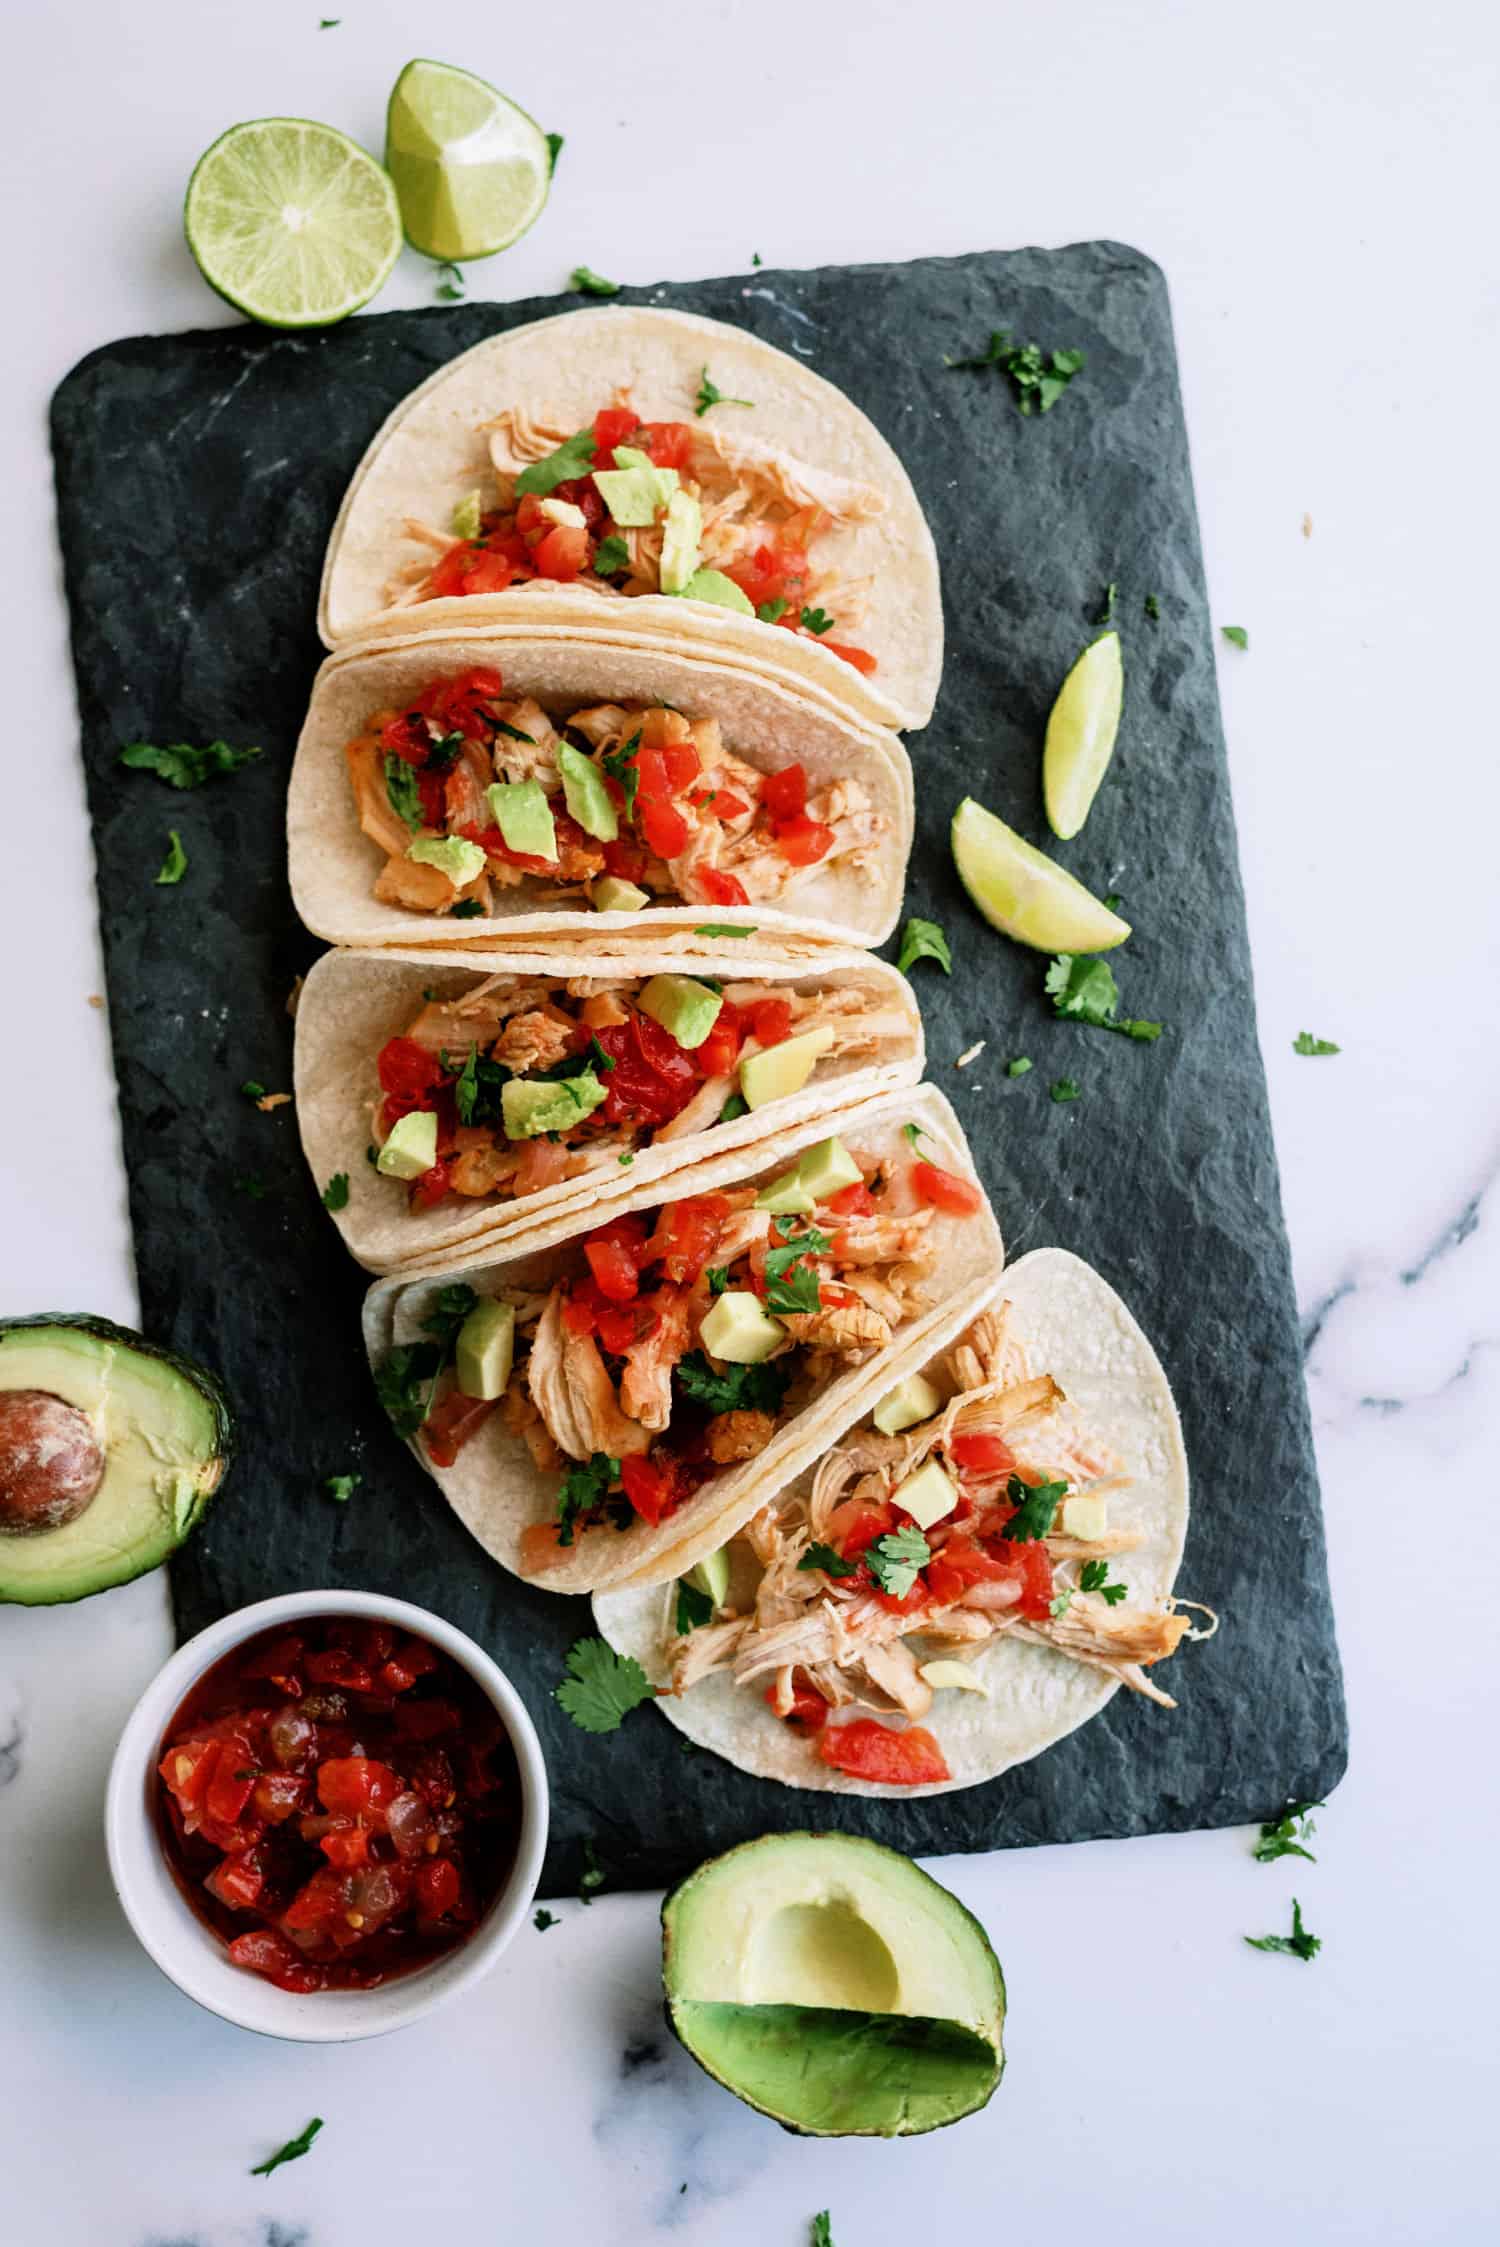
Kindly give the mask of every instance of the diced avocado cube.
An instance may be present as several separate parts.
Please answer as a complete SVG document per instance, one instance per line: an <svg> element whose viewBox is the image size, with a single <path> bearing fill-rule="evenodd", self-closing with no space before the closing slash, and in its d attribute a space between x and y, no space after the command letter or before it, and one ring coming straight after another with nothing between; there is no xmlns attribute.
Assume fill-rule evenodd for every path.
<svg viewBox="0 0 1500 2247"><path fill-rule="evenodd" d="M987 1695L988 1689L981 1678L968 1664L952 1659L936 1659L919 1666L919 1673L925 1682L935 1690L956 1689Z"/></svg>
<svg viewBox="0 0 1500 2247"><path fill-rule="evenodd" d="M1060 1511L1059 1530L1061 1534L1082 1540L1097 1541L1108 1533L1108 1500L1105 1494L1073 1493L1064 1497Z"/></svg>
<svg viewBox="0 0 1500 2247"><path fill-rule="evenodd" d="M769 1358L786 1340L786 1330L779 1320L767 1313L758 1297L749 1291L727 1290L717 1298L699 1328L702 1346L714 1357L733 1364L758 1364Z"/></svg>
<svg viewBox="0 0 1500 2247"><path fill-rule="evenodd" d="M702 536L702 512L700 504L691 494L678 490L671 496L666 513L660 567L660 583L663 594L681 595L697 572Z"/></svg>
<svg viewBox="0 0 1500 2247"><path fill-rule="evenodd" d="M873 1424L880 1433L893 1436L930 1418L942 1408L943 1399L939 1391L922 1374L914 1374L903 1380L881 1398L872 1414Z"/></svg>
<svg viewBox="0 0 1500 2247"><path fill-rule="evenodd" d="M730 1575L729 1551L727 1546L722 1546L699 1561L688 1571L684 1580L692 1587L709 1597L717 1608L725 1604L728 1594Z"/></svg>
<svg viewBox="0 0 1500 2247"><path fill-rule="evenodd" d="M593 479L615 523L621 528L650 528L661 508L668 507L680 488L676 469L655 467L647 454L635 447L618 447L615 453L617 468L593 471Z"/></svg>
<svg viewBox="0 0 1500 2247"><path fill-rule="evenodd" d="M607 842L617 840L619 820L600 771L592 760L572 745L564 741L558 745L557 758L567 810L580 827L592 837Z"/></svg>
<svg viewBox="0 0 1500 2247"><path fill-rule="evenodd" d="M606 1097L606 1089L591 1068L569 1078L551 1081L515 1078L504 1083L501 1093L503 1125L507 1139L526 1139L552 1132L565 1132L600 1105Z"/></svg>
<svg viewBox="0 0 1500 2247"><path fill-rule="evenodd" d="M497 825L507 848L520 854L556 862L558 855L554 822L546 794L539 781L532 779L521 782L499 782L491 784L485 792Z"/></svg>
<svg viewBox="0 0 1500 2247"><path fill-rule="evenodd" d="M919 1470L898 1486L892 1494L892 1503L904 1511L924 1531L949 1515L957 1505L960 1493L956 1484L935 1459L929 1459Z"/></svg>
<svg viewBox="0 0 1500 2247"><path fill-rule="evenodd" d="M413 1180L433 1167L437 1158L438 1117L434 1111L410 1111L397 1120L377 1155L376 1169L382 1175L403 1180Z"/></svg>
<svg viewBox="0 0 1500 2247"><path fill-rule="evenodd" d="M746 1057L739 1068L740 1089L748 1107L753 1110L802 1090L810 1080L819 1057L830 1049L835 1039L832 1027L826 1024Z"/></svg>
<svg viewBox="0 0 1500 2247"><path fill-rule="evenodd" d="M745 614L754 615L755 606L741 588L722 572L711 569L697 569L682 590L685 598L700 600Z"/></svg>
<svg viewBox="0 0 1500 2247"><path fill-rule="evenodd" d="M455 1366L458 1388L465 1396L490 1402L502 1396L509 1382L513 1363L515 1327L515 1307L491 1298L481 1299L470 1312L459 1329L455 1349Z"/></svg>
<svg viewBox="0 0 1500 2247"><path fill-rule="evenodd" d="M804 1185L816 1204L824 1202L848 1186L862 1183L862 1171L838 1138L830 1138L805 1151L799 1159L797 1169Z"/></svg>
<svg viewBox="0 0 1500 2247"><path fill-rule="evenodd" d="M722 1009L722 997L706 985L691 978L674 974L662 974L651 977L640 992L637 1003L641 1010L657 1022L683 1049L694 1050L707 1038Z"/></svg>
<svg viewBox="0 0 1500 2247"><path fill-rule="evenodd" d="M587 529L587 518L582 508L572 502L550 496L539 499L538 505L539 511L545 519L558 526L579 529Z"/></svg>
<svg viewBox="0 0 1500 2247"><path fill-rule="evenodd" d="M468 886L486 867L486 854L480 845L461 837L417 837L408 845L407 856L413 862L434 866L444 873L456 888Z"/></svg>
<svg viewBox="0 0 1500 2247"><path fill-rule="evenodd" d="M476 488L469 492L455 505L451 520L451 527L455 537L464 541L475 541L480 537L482 526L482 503L480 490Z"/></svg>
<svg viewBox="0 0 1500 2247"><path fill-rule="evenodd" d="M781 1174L759 1190L756 1196L755 1207L779 1215L810 1215L814 1207L813 1199L797 1170L793 1169Z"/></svg>
<svg viewBox="0 0 1500 2247"><path fill-rule="evenodd" d="M594 882L590 890L590 904L599 912L639 911L650 902L650 892L629 881L615 876L602 876Z"/></svg>

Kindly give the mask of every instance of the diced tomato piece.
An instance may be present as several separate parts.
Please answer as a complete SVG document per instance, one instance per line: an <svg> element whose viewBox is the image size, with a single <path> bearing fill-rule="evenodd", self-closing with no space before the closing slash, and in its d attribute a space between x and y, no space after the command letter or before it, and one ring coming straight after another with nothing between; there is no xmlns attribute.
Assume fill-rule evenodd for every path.
<svg viewBox="0 0 1500 2247"><path fill-rule="evenodd" d="M458 1869L450 1859L438 1857L422 1865L416 1875L415 1887L418 1910L423 1919L437 1919L447 1916L456 1910L461 1900L462 1885Z"/></svg>
<svg viewBox="0 0 1500 2247"><path fill-rule="evenodd" d="M1038 1540L1030 1540L1013 1547L1018 1557L1017 1570L1021 1580L1021 1613L1029 1619L1044 1620L1049 1616L1054 1592L1052 1564L1043 1543Z"/></svg>
<svg viewBox="0 0 1500 2247"><path fill-rule="evenodd" d="M774 820L789 820L805 813L808 791L806 769L800 763L762 774L759 786L760 801Z"/></svg>
<svg viewBox="0 0 1500 2247"><path fill-rule="evenodd" d="M753 1036L763 1049L781 1043L790 1035L792 1023L792 1008L788 999L770 998L756 1003L750 1011Z"/></svg>
<svg viewBox="0 0 1500 2247"><path fill-rule="evenodd" d="M740 797L722 789L711 792L706 800L715 817L727 822L744 817L752 807Z"/></svg>
<svg viewBox="0 0 1500 2247"><path fill-rule="evenodd" d="M450 1181L450 1165L445 1161L439 1161L417 1177L411 1184L410 1203L413 1208L431 1208L441 1202L449 1191Z"/></svg>
<svg viewBox="0 0 1500 2247"><path fill-rule="evenodd" d="M393 1099L404 1102L407 1109L433 1106L431 1095L444 1082L445 1073L438 1057L411 1039L396 1036L382 1047L377 1058L377 1074L388 1101Z"/></svg>
<svg viewBox="0 0 1500 2247"><path fill-rule="evenodd" d="M888 1505L872 1505L860 1499L848 1499L834 1509L828 1522L828 1540L846 1560L857 1560L876 1538L889 1532L895 1525L894 1513Z"/></svg>
<svg viewBox="0 0 1500 2247"><path fill-rule="evenodd" d="M652 1261L660 1258L666 1278L678 1283L694 1283L709 1262L730 1213L730 1204L719 1194L691 1197L669 1205L661 1211L650 1245Z"/></svg>
<svg viewBox="0 0 1500 2247"><path fill-rule="evenodd" d="M794 1670L792 1684L792 1707L783 1720L801 1725L809 1732L819 1732L827 1721L830 1706L809 1682L802 1670ZM773 1686L765 1690L764 1699L774 1709L778 1690Z"/></svg>
<svg viewBox="0 0 1500 2247"><path fill-rule="evenodd" d="M825 638L819 643L826 647L835 655L865 675L873 675L878 669L876 657L866 651L847 644L835 642Z"/></svg>
<svg viewBox="0 0 1500 2247"><path fill-rule="evenodd" d="M208 1785L204 1806L207 1818L223 1827L234 1827L250 1797L258 1771L257 1758L247 1739L237 1735L224 1741Z"/></svg>
<svg viewBox="0 0 1500 2247"><path fill-rule="evenodd" d="M675 1495L675 1480L670 1459L662 1466L646 1455L631 1455L621 1459L621 1479L625 1494L637 1515L650 1525L657 1525L670 1509Z"/></svg>
<svg viewBox="0 0 1500 2247"><path fill-rule="evenodd" d="M587 1239L595 1243L611 1243L621 1248L628 1256L634 1268L638 1268L646 1259L647 1243L651 1229L643 1213L631 1211L621 1214L590 1230Z"/></svg>
<svg viewBox="0 0 1500 2247"><path fill-rule="evenodd" d="M534 548L532 558L537 574L553 580L570 582L577 578L589 558L590 544L587 528L563 524L553 526Z"/></svg>
<svg viewBox="0 0 1500 2247"><path fill-rule="evenodd" d="M602 848L606 872L619 879L637 882L646 870L647 856L630 835L622 834L615 841L604 843ZM623 806L623 791L619 807Z"/></svg>
<svg viewBox="0 0 1500 2247"><path fill-rule="evenodd" d="M640 749L630 761L638 776L638 799L662 800L680 794L701 776L701 761L697 748L691 741L670 742L658 747L647 746Z"/></svg>
<svg viewBox="0 0 1500 2247"><path fill-rule="evenodd" d="M319 1846L333 1867L342 1870L351 1870L365 1866L370 1860L369 1842L370 1836L367 1828L357 1823L331 1832L321 1838Z"/></svg>
<svg viewBox="0 0 1500 2247"><path fill-rule="evenodd" d="M228 1947L228 1956L235 1965L264 1976L280 1987L294 1993L304 1994L319 1990L324 1980L319 1969L303 1960L300 1954L286 1938L268 1929L261 1929L238 1936Z"/></svg>
<svg viewBox="0 0 1500 2247"><path fill-rule="evenodd" d="M370 1667L344 1648L335 1647L310 1654L306 1662L306 1674L312 1683L368 1693L374 1689L373 1675Z"/></svg>
<svg viewBox="0 0 1500 2247"><path fill-rule="evenodd" d="M158 1767L160 1777L172 1793L185 1817L189 1820L201 1810L215 1766L219 1758L222 1743L215 1738L177 1744L166 1751Z"/></svg>
<svg viewBox="0 0 1500 2247"><path fill-rule="evenodd" d="M691 465L694 443L694 431L690 425L679 422L649 422L642 425L641 436L642 448L649 452L654 465L682 470Z"/></svg>
<svg viewBox="0 0 1500 2247"><path fill-rule="evenodd" d="M614 466L614 451L616 446L629 443L640 425L636 416L629 408L611 407L602 410L595 416L593 427L596 466L608 468Z"/></svg>
<svg viewBox="0 0 1500 2247"><path fill-rule="evenodd" d="M388 754L395 754L414 767L421 768L427 764L431 750L431 738L421 712L408 709L382 726L380 737L381 749Z"/></svg>
<svg viewBox="0 0 1500 2247"><path fill-rule="evenodd" d="M667 861L682 852L688 843L691 831L687 818L670 802L657 798L643 798L638 802L636 814L637 825L652 854Z"/></svg>
<svg viewBox="0 0 1500 2247"><path fill-rule="evenodd" d="M746 1029L745 1019L730 1002L724 1001L709 1034L692 1052L692 1058L703 1077L728 1075L738 1060Z"/></svg>
<svg viewBox="0 0 1500 2247"><path fill-rule="evenodd" d="M601 1112L608 1124L653 1126L673 1118L690 1098L701 1078L696 1060L648 1016L634 1011L626 1024L608 1027L596 1033L602 1048L616 1066L605 1076L606 1098Z"/></svg>
<svg viewBox="0 0 1500 2247"><path fill-rule="evenodd" d="M1016 1463L1013 1453L997 1434L981 1431L967 1434L960 1433L950 1438L945 1446L949 1460L962 1474L969 1472L989 1476L1014 1473Z"/></svg>
<svg viewBox="0 0 1500 2247"><path fill-rule="evenodd" d="M747 906L750 902L748 892L737 878L709 865L694 870L693 881L702 902L719 906Z"/></svg>
<svg viewBox="0 0 1500 2247"><path fill-rule="evenodd" d="M881 1784L916 1785L943 1782L952 1776L935 1736L924 1727L912 1726L899 1731L870 1718L824 1727L818 1738L818 1754L825 1764L853 1776Z"/></svg>
<svg viewBox="0 0 1500 2247"><path fill-rule="evenodd" d="M506 590L519 576L529 574L504 552L483 544L467 543L452 547L439 561L427 582L427 598L475 596Z"/></svg>
<svg viewBox="0 0 1500 2247"><path fill-rule="evenodd" d="M282 1916L281 1925L291 1933L312 1933L324 1929L335 1919L341 1920L347 1908L347 1878L330 1867L326 1867L314 1873L298 1892Z"/></svg>
<svg viewBox="0 0 1500 2247"><path fill-rule="evenodd" d="M917 1160L911 1166L911 1184L919 1199L949 1214L960 1216L973 1216L985 1207L985 1197L977 1185L925 1160Z"/></svg>
<svg viewBox="0 0 1500 2247"><path fill-rule="evenodd" d="M403 1781L389 1765L369 1757L351 1756L326 1760L319 1767L317 1777L318 1796L324 1808L332 1814L354 1817L365 1816L381 1809L402 1791Z"/></svg>
<svg viewBox="0 0 1500 2247"><path fill-rule="evenodd" d="M858 1182L842 1189L819 1205L821 1209L830 1211L841 1217L866 1216L873 1214L877 1207L874 1196L863 1182ZM836 1259L840 1257L841 1252L836 1241L833 1252Z"/></svg>
<svg viewBox="0 0 1500 2247"><path fill-rule="evenodd" d="M224 1857L205 1879L203 1886L229 1909L244 1910L253 1908L259 1900L264 1887L264 1871L253 1851L246 1851Z"/></svg>
<svg viewBox="0 0 1500 2247"><path fill-rule="evenodd" d="M591 1239L584 1244L584 1252L594 1278L602 1293L613 1302L622 1304L632 1302L640 1290L635 1261L623 1245L613 1241L597 1241Z"/></svg>
<svg viewBox="0 0 1500 2247"><path fill-rule="evenodd" d="M470 1398L455 1387L443 1397L428 1416L422 1427L422 1440L433 1464L442 1467L451 1466L464 1446L494 1410L494 1403Z"/></svg>
<svg viewBox="0 0 1500 2247"><path fill-rule="evenodd" d="M790 819L776 822L773 827L773 837L778 851L789 864L800 867L816 863L828 855L835 839L834 829L803 814Z"/></svg>
<svg viewBox="0 0 1500 2247"><path fill-rule="evenodd" d="M294 1772L265 1772L255 1782L252 1799L255 1813L269 1824L280 1824L306 1805L307 1782Z"/></svg>

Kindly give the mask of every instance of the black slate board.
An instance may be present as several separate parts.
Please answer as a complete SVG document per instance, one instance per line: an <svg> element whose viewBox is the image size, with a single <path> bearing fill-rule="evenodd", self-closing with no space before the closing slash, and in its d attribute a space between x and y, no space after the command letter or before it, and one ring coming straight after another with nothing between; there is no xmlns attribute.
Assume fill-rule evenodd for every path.
<svg viewBox="0 0 1500 2247"><path fill-rule="evenodd" d="M590 1628L587 1604L526 1588L487 1561L383 1422L370 1392L357 1324L363 1281L320 1212L288 1109L262 1115L238 1094L241 1079L290 1084L289 986L318 949L292 916L281 827L285 779L319 650L313 616L323 544L347 478L384 413L432 369L481 338L559 308L552 303L482 304L361 319L319 336L274 336L245 327L109 345L80 364L53 401L53 444L144 1328L221 1369L239 1409L241 1453L221 1501L173 1568L180 1631L277 1590L359 1584L423 1601L477 1635L516 1678L541 1731L555 1793L545 1894L573 1887L591 1836L615 1885L653 1886L750 1833L817 1821L932 1853L1241 1823L1337 1783L1347 1740L1293 1297L1260 1059L1212 649L1164 278L1139 252L1098 243L889 266L753 275L623 294L734 321L809 359L868 411L903 455L934 527L945 576L949 654L935 721L914 739L920 828L907 905L948 925L956 971L917 970L933 1077L957 1101L1013 1254L1049 1242L1083 1253L1121 1290L1155 1338L1182 1406L1196 1499L1181 1588L1222 1612L1220 1636L1173 1662L1174 1716L1128 1694L1037 1762L973 1791L907 1804L806 1797L743 1777L644 1712L603 1741L575 1731L550 1698L570 1643ZM1116 961L1125 1008L1169 1024L1154 1048L1053 1020L1041 996L1042 961L990 934L963 898L946 854L947 819L967 791L1042 840L1038 752L1048 705L1114 580L1129 681L1121 748L1083 838L1058 853L1097 891L1119 890L1137 934ZM997 374L945 371L942 357L980 350L991 328L1086 352L1086 371L1045 419L1022 419ZM260 764L188 796L118 767L120 744L219 737L265 746ZM179 888L152 883L175 824L190 858ZM366 1479L347 1506L321 1495L320 1477L354 1468ZM1054 1105L1048 1084L1067 1075L1082 1097ZM982 1036L986 1053L960 1074L955 1057ZM1019 1052L1036 1066L1012 1081L1000 1064Z"/></svg>

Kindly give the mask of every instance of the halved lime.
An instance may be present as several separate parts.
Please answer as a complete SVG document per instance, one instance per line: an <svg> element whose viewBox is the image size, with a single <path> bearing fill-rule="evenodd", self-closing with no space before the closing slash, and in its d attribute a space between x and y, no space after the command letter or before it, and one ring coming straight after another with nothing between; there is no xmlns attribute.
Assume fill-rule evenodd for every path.
<svg viewBox="0 0 1500 2247"><path fill-rule="evenodd" d="M955 813L951 827L951 846L959 875L977 908L992 925L1019 942L1049 952L1091 953L1114 948L1131 934L1130 926L1091 894L1080 882L977 802L967 797Z"/></svg>
<svg viewBox="0 0 1500 2247"><path fill-rule="evenodd" d="M1043 759L1043 791L1048 822L1059 839L1070 839L1081 830L1113 752L1122 708L1123 672L1119 635L1111 630L1090 644L1070 669L1049 715Z"/></svg>
<svg viewBox="0 0 1500 2247"><path fill-rule="evenodd" d="M455 67L420 58L407 64L395 84L388 107L386 163L397 190L406 236L420 252L447 263L487 256L510 245L532 224L548 200L551 160L547 138L531 117L485 80Z"/></svg>
<svg viewBox="0 0 1500 2247"><path fill-rule="evenodd" d="M202 155L189 182L184 217L188 245L209 285L239 309L260 322L289 329L338 321L369 301L386 279L403 245L400 215L392 183L378 163L344 134L326 125L296 118L267 118L233 126Z"/></svg>

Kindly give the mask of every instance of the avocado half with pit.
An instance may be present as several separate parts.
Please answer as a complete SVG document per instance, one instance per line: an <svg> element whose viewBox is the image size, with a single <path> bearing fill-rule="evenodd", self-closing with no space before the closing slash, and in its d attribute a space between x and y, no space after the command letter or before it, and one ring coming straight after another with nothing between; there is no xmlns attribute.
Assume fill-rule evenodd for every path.
<svg viewBox="0 0 1500 2247"><path fill-rule="evenodd" d="M959 2120L987 2104L1002 2075L1005 1992L1001 1967L979 1922L944 1888L899 1852L853 1835L794 1833L753 1840L703 1865L667 1896L663 1906L663 1967L668 2023L695 2061L744 2102L801 2135L893 2137L923 2133Z"/></svg>
<svg viewBox="0 0 1500 2247"><path fill-rule="evenodd" d="M162 1563L193 1531L223 1479L231 1449L232 1414L216 1376L132 1331L87 1315L48 1314L0 1322L0 1603L43 1605L73 1601L130 1580Z"/></svg>

